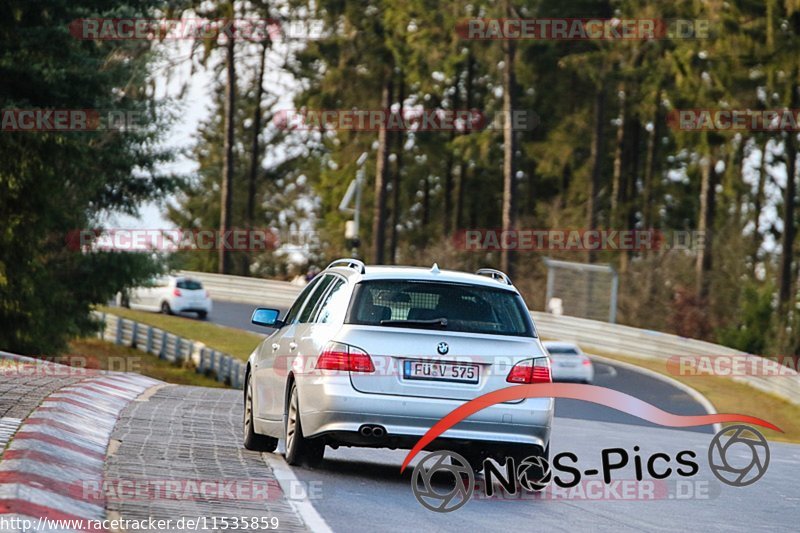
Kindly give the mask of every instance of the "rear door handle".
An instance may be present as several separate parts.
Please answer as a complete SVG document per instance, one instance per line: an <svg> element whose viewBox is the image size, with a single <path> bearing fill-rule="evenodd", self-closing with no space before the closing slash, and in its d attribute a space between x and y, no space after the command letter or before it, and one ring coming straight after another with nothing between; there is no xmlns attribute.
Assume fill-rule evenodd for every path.
<svg viewBox="0 0 800 533"><path fill-rule="evenodd" d="M297 344L295 342L291 342L289 345L289 349L293 351L294 350L297 348Z"/></svg>
<svg viewBox="0 0 800 533"><path fill-rule="evenodd" d="M278 343L273 343L272 346L272 350L275 351L279 350L280 346Z"/></svg>

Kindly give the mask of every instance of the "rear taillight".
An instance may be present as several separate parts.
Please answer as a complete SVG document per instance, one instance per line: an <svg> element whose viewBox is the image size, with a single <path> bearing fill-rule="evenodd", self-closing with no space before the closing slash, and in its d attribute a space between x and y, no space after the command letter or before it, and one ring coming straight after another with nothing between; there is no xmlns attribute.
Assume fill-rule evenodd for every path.
<svg viewBox="0 0 800 533"><path fill-rule="evenodd" d="M323 370L332 370L369 373L374 372L375 368L369 354L358 348L341 343L335 342L329 342L318 358L315 368Z"/></svg>
<svg viewBox="0 0 800 533"><path fill-rule="evenodd" d="M180 297L182 294L180 289L176 288L173 291L173 295L177 297Z"/></svg>
<svg viewBox="0 0 800 533"><path fill-rule="evenodd" d="M583 366L589 366L592 364L590 360L589 359L584 357L582 361Z"/></svg>
<svg viewBox="0 0 800 533"><path fill-rule="evenodd" d="M507 382L518 384L527 384L548 383L552 383L549 360L543 356L542 358L522 360L512 368L507 377Z"/></svg>

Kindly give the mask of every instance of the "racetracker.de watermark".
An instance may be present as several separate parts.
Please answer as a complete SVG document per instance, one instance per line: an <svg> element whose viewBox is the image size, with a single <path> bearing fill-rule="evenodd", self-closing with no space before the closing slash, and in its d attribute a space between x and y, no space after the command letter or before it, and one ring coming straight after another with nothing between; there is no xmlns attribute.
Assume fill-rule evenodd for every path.
<svg viewBox="0 0 800 533"><path fill-rule="evenodd" d="M134 40L160 41L222 39L244 40L254 42L290 40L311 40L321 38L324 34L324 21L284 21L268 18L219 18L215 19L197 18L134 18L82 18L73 20L69 25L69 32L75 38L81 40L113 41Z"/></svg>
<svg viewBox="0 0 800 533"><path fill-rule="evenodd" d="M758 356L742 354L734 355L679 355L671 356L666 363L667 371L674 375L687 377L708 376L730 377L745 376L772 377L785 377L796 376L800 370L800 356Z"/></svg>
<svg viewBox="0 0 800 533"><path fill-rule="evenodd" d="M800 131L800 109L751 109L747 108L733 109L694 108L696 109L675 109L668 112L666 117L667 123L672 129L686 131Z"/></svg>
<svg viewBox="0 0 800 533"><path fill-rule="evenodd" d="M59 358L58 363L44 360L26 360L0 359L0 377L6 378L55 377L85 377L108 374L110 372L142 372L143 364L141 357L125 357L111 356L104 359L106 370L98 369L98 361L82 356L67 356Z"/></svg>
<svg viewBox="0 0 800 533"><path fill-rule="evenodd" d="M405 108L401 111L393 109L376 109L282 110L275 113L273 123L278 129L291 131L316 130L334 130L377 131L384 129L389 131L432 132L451 131L465 133L486 130L502 130L508 122L515 131L532 131L539 123L539 116L531 110L517 109L509 113L501 112L490 114L474 109L439 109Z"/></svg>
<svg viewBox="0 0 800 533"><path fill-rule="evenodd" d="M710 37L710 21L703 19L633 19L611 18L544 18L532 19L510 18L474 18L461 20L456 26L456 33L465 40L530 40L553 41L618 40L697 39Z"/></svg>
<svg viewBox="0 0 800 533"><path fill-rule="evenodd" d="M697 250L705 246L705 232L674 230L640 230L636 229L624 230L550 229L515 229L511 230L491 229L465 229L455 232L454 241L457 248L468 251L496 251L505 250L534 252L545 251L646 251L668 249Z"/></svg>
<svg viewBox="0 0 800 533"><path fill-rule="evenodd" d="M33 108L29 109L0 109L0 131L7 132L81 132L104 131L123 131L142 130L152 124L152 116L148 113L137 111L86 109L56 109Z"/></svg>
<svg viewBox="0 0 800 533"><path fill-rule="evenodd" d="M224 231L213 229L146 229L106 228L108 229L89 229L73 230L67 233L66 240L67 248L73 251L129 251L138 252L151 251L166 252L189 251L210 251L224 249L229 251L252 252L272 251L282 247L302 247L318 243L319 235L314 231L281 231L271 228L256 228L248 229L236 228Z"/></svg>

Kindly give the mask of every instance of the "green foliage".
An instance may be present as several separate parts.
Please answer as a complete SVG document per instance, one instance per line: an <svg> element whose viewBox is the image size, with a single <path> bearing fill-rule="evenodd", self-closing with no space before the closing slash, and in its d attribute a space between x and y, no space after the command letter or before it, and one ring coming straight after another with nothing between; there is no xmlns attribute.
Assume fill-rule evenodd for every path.
<svg viewBox="0 0 800 533"><path fill-rule="evenodd" d="M734 323L719 330L716 335L719 343L752 354L765 354L769 343L770 330L769 325L774 314L774 287L770 285L761 286L749 281L742 289L741 307Z"/></svg>
<svg viewBox="0 0 800 533"><path fill-rule="evenodd" d="M103 1L52 0L35 2L7 1L0 10L0 105L1 109L95 109L103 113L113 110L136 112L141 128L122 131L56 132L5 132L0 135L0 254L0 347L20 353L51 353L65 348L68 337L90 332L93 326L88 317L91 304L108 300L117 290L143 280L159 267L150 257L144 255L82 251L66 246L71 231L100 226L110 212L136 213L139 203L159 198L174 187L176 179L158 173L157 166L170 159L170 154L155 147L168 115L148 94L147 66L152 59L149 43L80 41L69 34L69 22L81 17L148 15L160 2L147 0Z"/></svg>

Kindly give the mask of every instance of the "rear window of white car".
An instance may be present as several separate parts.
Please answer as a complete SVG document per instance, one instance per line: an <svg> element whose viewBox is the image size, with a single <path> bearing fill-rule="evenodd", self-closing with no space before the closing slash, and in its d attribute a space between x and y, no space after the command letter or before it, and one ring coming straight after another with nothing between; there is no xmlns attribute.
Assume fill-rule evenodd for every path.
<svg viewBox="0 0 800 533"><path fill-rule="evenodd" d="M363 281L357 286L352 305L348 311L347 322L352 324L377 325L388 327L434 329L449 331L535 337L535 331L529 314L521 297L515 292L476 285L454 283L398 280Z"/></svg>
<svg viewBox="0 0 800 533"><path fill-rule="evenodd" d="M178 280L176 283L176 287L180 289L189 290L202 290L202 284L198 281L185 279L183 280Z"/></svg>
<svg viewBox="0 0 800 533"><path fill-rule="evenodd" d="M553 355L579 355L579 352L575 348L567 347L547 347L548 352Z"/></svg>

